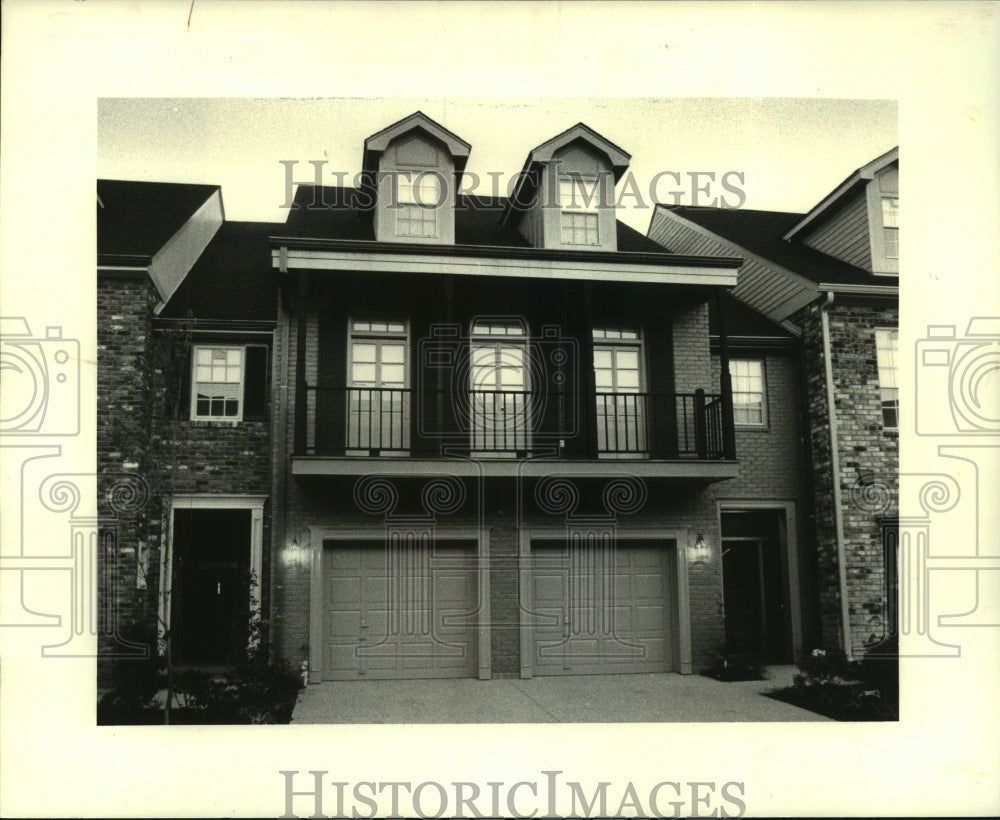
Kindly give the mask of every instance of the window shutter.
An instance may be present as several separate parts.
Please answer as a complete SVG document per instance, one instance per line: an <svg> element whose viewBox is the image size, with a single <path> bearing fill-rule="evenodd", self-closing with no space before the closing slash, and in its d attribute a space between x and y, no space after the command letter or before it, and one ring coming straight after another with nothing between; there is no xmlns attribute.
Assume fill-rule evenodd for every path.
<svg viewBox="0 0 1000 820"><path fill-rule="evenodd" d="M246 347L246 355L244 375L244 396L243 419L261 419L266 418L267 408L267 361L268 347L261 345L252 345Z"/></svg>
<svg viewBox="0 0 1000 820"><path fill-rule="evenodd" d="M189 344L179 358L180 366L177 382L179 395L173 395L169 393L164 397L167 404L167 411L165 415L169 418L174 416L178 419L191 419L191 396L193 373L192 374L193 349Z"/></svg>

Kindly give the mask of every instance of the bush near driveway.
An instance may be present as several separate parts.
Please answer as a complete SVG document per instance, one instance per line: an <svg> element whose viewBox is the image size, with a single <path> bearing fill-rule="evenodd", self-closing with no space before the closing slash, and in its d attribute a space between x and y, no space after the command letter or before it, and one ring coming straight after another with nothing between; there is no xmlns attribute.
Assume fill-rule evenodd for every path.
<svg viewBox="0 0 1000 820"><path fill-rule="evenodd" d="M815 649L799 664L800 674L795 676L794 686L768 693L771 697L840 721L898 721L898 641L888 640L869 647L862 661L848 661L843 651Z"/></svg>

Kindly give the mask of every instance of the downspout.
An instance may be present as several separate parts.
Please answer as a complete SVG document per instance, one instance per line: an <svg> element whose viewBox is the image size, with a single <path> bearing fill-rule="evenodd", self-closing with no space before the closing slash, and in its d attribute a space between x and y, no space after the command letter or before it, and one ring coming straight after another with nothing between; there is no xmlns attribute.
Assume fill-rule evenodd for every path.
<svg viewBox="0 0 1000 820"><path fill-rule="evenodd" d="M824 363L831 450L831 466L833 482L833 506L837 552L839 591L842 627L842 638L843 650L849 659L853 659L847 592L847 580L842 511L842 497L840 483L840 467L833 370L832 365L828 310L834 302L834 291L827 291L825 299L820 307Z"/></svg>

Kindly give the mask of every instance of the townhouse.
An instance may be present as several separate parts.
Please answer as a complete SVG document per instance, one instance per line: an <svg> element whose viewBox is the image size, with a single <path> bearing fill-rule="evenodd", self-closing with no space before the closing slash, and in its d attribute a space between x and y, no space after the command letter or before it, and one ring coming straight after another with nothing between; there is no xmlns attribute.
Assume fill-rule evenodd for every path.
<svg viewBox="0 0 1000 820"><path fill-rule="evenodd" d="M658 206L647 233L665 246L687 253L734 253L744 258L732 297L792 332L801 345L809 463L814 527L817 594L823 645L855 655L897 634L896 589L896 549L898 522L899 420L898 371L899 221L899 168L898 147L859 167L806 214L761 211Z"/></svg>
<svg viewBox="0 0 1000 820"><path fill-rule="evenodd" d="M791 295L788 315L746 297L760 253L702 227L685 209L656 209L648 238L616 219L614 188L631 161L625 151L581 122L530 150L509 198L458 194L472 146L419 111L367 138L357 188L299 184L285 223L225 222L217 187L107 182L99 183L99 464L103 476L130 470L145 480L147 500L120 540L140 544L103 594L119 603L119 620L155 633L177 663L210 668L239 660L258 618L278 656L305 668L310 682L372 678L491 677L658 671L690 672L713 666L724 643L760 646L769 662L792 662L808 647L840 638L829 610L848 586L834 583L847 542L828 539L840 519L823 494L823 468L855 434L838 414L837 447L823 441L816 374L826 360L803 327L843 327L845 347L860 310L880 310L827 295L830 276L816 280L811 299ZM134 260L116 258L113 236L130 236L145 222L159 226ZM168 276L156 257L176 247ZM815 234L828 218L820 214L806 225Z"/></svg>

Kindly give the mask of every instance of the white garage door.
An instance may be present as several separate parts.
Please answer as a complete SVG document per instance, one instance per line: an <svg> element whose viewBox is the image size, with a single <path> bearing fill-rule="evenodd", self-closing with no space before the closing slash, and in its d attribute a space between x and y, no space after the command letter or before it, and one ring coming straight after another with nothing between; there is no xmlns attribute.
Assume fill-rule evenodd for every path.
<svg viewBox="0 0 1000 820"><path fill-rule="evenodd" d="M674 642L672 544L668 542L633 542L574 544L547 540L532 543L531 594L533 675L628 673L672 671L675 667L673 650Z"/></svg>
<svg viewBox="0 0 1000 820"><path fill-rule="evenodd" d="M477 581L475 544L469 543L408 544L387 546L383 543L348 545L328 541L324 553L324 634L323 679L344 680L364 678L409 679L476 676L478 666L476 617Z"/></svg>

